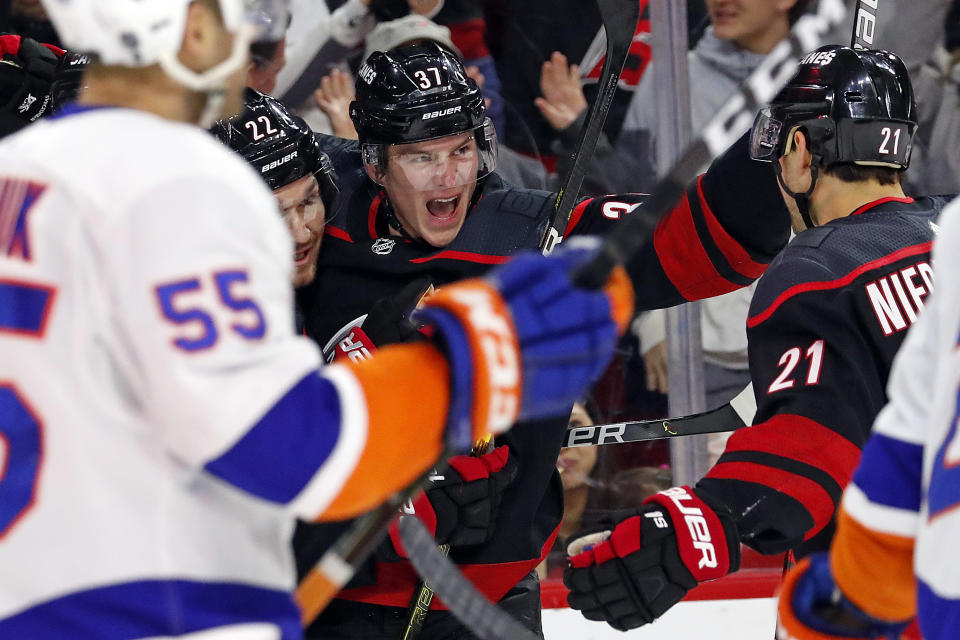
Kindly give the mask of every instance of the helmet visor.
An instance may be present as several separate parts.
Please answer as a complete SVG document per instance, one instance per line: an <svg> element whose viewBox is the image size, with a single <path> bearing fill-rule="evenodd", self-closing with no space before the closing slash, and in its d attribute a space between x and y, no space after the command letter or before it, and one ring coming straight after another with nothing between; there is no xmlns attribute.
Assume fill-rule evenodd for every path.
<svg viewBox="0 0 960 640"><path fill-rule="evenodd" d="M783 129L783 122L775 117L769 107L760 110L756 118L750 136L750 155L752 159L765 162L771 162L777 159L781 133Z"/></svg>
<svg viewBox="0 0 960 640"><path fill-rule="evenodd" d="M497 140L492 125L488 121L485 126L474 131L406 144L388 145L384 148L364 150L365 162L374 165L375 181L382 186L418 192L438 192L471 184L493 171L496 165ZM385 153L385 163L381 157ZM364 145L372 147L381 145Z"/></svg>

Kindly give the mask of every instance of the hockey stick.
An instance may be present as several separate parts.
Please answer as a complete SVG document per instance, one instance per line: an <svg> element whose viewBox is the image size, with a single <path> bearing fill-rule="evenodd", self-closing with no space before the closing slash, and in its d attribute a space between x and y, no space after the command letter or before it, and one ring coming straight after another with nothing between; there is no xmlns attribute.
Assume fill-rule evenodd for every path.
<svg viewBox="0 0 960 640"><path fill-rule="evenodd" d="M851 42L851 47L855 49L873 49L873 45L878 9L879 0L857 0L854 7L855 13L853 31Z"/></svg>
<svg viewBox="0 0 960 640"><path fill-rule="evenodd" d="M751 425L756 409L756 404L751 383L728 403L718 408L709 411L688 416L585 426L567 427L563 448L597 445L620 444L675 437L732 431Z"/></svg>
<svg viewBox="0 0 960 640"><path fill-rule="evenodd" d="M421 578L414 590L412 599L408 606L407 624L405 628L402 640L413 640L419 635L429 611L435 592L425 579ZM486 454L492 443L492 435L488 435L485 439L478 441L471 450L471 455L478 457ZM449 554L450 544L443 544L438 546L439 552L445 557Z"/></svg>
<svg viewBox="0 0 960 640"><path fill-rule="evenodd" d="M606 37L606 54L598 84L598 92L580 131L574 151L571 156L571 166L558 192L553 214L540 242L540 251L547 256L563 239L563 235L576 202L587 168L587 162L592 156L618 86L620 75L627 58L640 16L640 0L597 0Z"/></svg>
<svg viewBox="0 0 960 640"><path fill-rule="evenodd" d="M299 584L296 591L296 599L301 611L301 623L304 628L308 627L335 596L350 580L363 562L367 559L386 536L388 526L397 516L402 505L423 486L432 472L425 474L373 510L355 520L348 530L336 540Z"/></svg>
<svg viewBox="0 0 960 640"><path fill-rule="evenodd" d="M794 26L789 37L776 46L743 84L740 91L730 99L707 124L696 139L686 148L670 171L654 188L650 196L630 215L620 223L617 232L606 238L599 253L575 275L577 283L586 288L600 288L615 265L622 264L645 244L652 234L660 218L680 200L687 184L715 157L729 147L752 122L756 111L771 100L797 69L797 59L803 54L816 48L824 35L844 20L846 13L842 0L819 0L816 14L803 15Z"/></svg>
<svg viewBox="0 0 960 640"><path fill-rule="evenodd" d="M441 596L449 609L472 633L485 640L535 640L536 636L529 630L484 597L476 589L437 548L431 535L416 517L402 517L399 522L400 535L411 562L419 574L423 576Z"/></svg>

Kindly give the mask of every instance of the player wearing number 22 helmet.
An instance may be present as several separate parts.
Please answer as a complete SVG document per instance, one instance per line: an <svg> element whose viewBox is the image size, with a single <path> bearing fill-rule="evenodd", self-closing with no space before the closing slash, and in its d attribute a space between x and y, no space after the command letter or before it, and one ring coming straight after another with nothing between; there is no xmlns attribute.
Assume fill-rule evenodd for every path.
<svg viewBox="0 0 960 640"><path fill-rule="evenodd" d="M645 501L633 514L570 544L571 566L565 574L570 604L592 619L605 620L620 630L652 622L699 582L723 576L738 569L741 543L767 555L789 551L799 556L826 549L832 537L838 500L852 475L876 415L887 401L886 386L895 353L934 287L930 258L940 212L948 197L909 197L901 190L901 176L908 166L917 118L912 86L903 63L892 53L827 45L803 57L794 78L757 117L751 135L751 157L773 167L797 234L759 280L747 321L749 362L757 409L752 427L733 433L718 461L694 487L674 487Z"/></svg>

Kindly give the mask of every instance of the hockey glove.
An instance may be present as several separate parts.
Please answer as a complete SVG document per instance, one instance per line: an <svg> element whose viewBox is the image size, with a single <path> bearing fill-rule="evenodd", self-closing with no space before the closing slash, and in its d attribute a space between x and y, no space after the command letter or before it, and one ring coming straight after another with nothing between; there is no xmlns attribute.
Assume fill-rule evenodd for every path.
<svg viewBox="0 0 960 640"><path fill-rule="evenodd" d="M57 68L64 51L51 45L43 44L29 38L13 35L1 35L0 40L0 57L4 62L0 68L0 135L6 135L20 129L37 120L49 112L50 103L49 92Z"/></svg>
<svg viewBox="0 0 960 640"><path fill-rule="evenodd" d="M618 334L623 332L633 312L633 290L626 272L618 266L601 292L577 289L571 281L572 272L594 254L600 242L584 238L588 244L570 242L547 258L532 252L521 253L483 278L464 281L442 288L427 300L414 317L435 327L437 342L446 353L451 369L451 404L448 421L448 440L461 451L469 448L472 442L489 433L501 433L519 419L543 418L566 413L603 370L611 358Z"/></svg>
<svg viewBox="0 0 960 640"><path fill-rule="evenodd" d="M483 544L490 540L494 528L503 491L517 476L517 466L507 446L501 446L480 457L461 455L448 459L448 468L432 479L431 484L412 505L412 512L426 525L438 544L448 544L454 547ZM403 558L407 556L400 539L396 521L390 528L390 537L397 554ZM403 512L410 514L407 508Z"/></svg>
<svg viewBox="0 0 960 640"><path fill-rule="evenodd" d="M777 636L778 640L828 640L836 638L876 639L881 638L898 639L910 621L895 623L879 620L868 615L844 596L834 581L829 563L829 556L825 553L818 553L805 558L787 574L780 592Z"/></svg>
<svg viewBox="0 0 960 640"><path fill-rule="evenodd" d="M739 568L740 548L735 526L730 515L710 508L688 487L674 487L649 497L635 514L620 521L612 530L576 538L569 543L570 563L564 574L564 582L569 589L568 604L591 620L604 620L614 628L623 631L653 622L700 582L719 578Z"/></svg>
<svg viewBox="0 0 960 640"><path fill-rule="evenodd" d="M423 277L408 283L397 293L383 298L374 303L362 324L362 329L375 346L381 347L387 344L406 342L423 338L416 324L410 320L413 311L421 300L433 288L430 277Z"/></svg>

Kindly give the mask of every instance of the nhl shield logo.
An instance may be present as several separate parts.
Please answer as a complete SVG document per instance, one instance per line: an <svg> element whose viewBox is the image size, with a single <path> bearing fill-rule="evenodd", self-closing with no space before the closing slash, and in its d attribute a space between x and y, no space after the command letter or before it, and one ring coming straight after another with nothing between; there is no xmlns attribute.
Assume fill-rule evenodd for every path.
<svg viewBox="0 0 960 640"><path fill-rule="evenodd" d="M381 255L386 255L391 253L396 244L395 240L388 238L378 238L372 245L371 249L374 254Z"/></svg>

